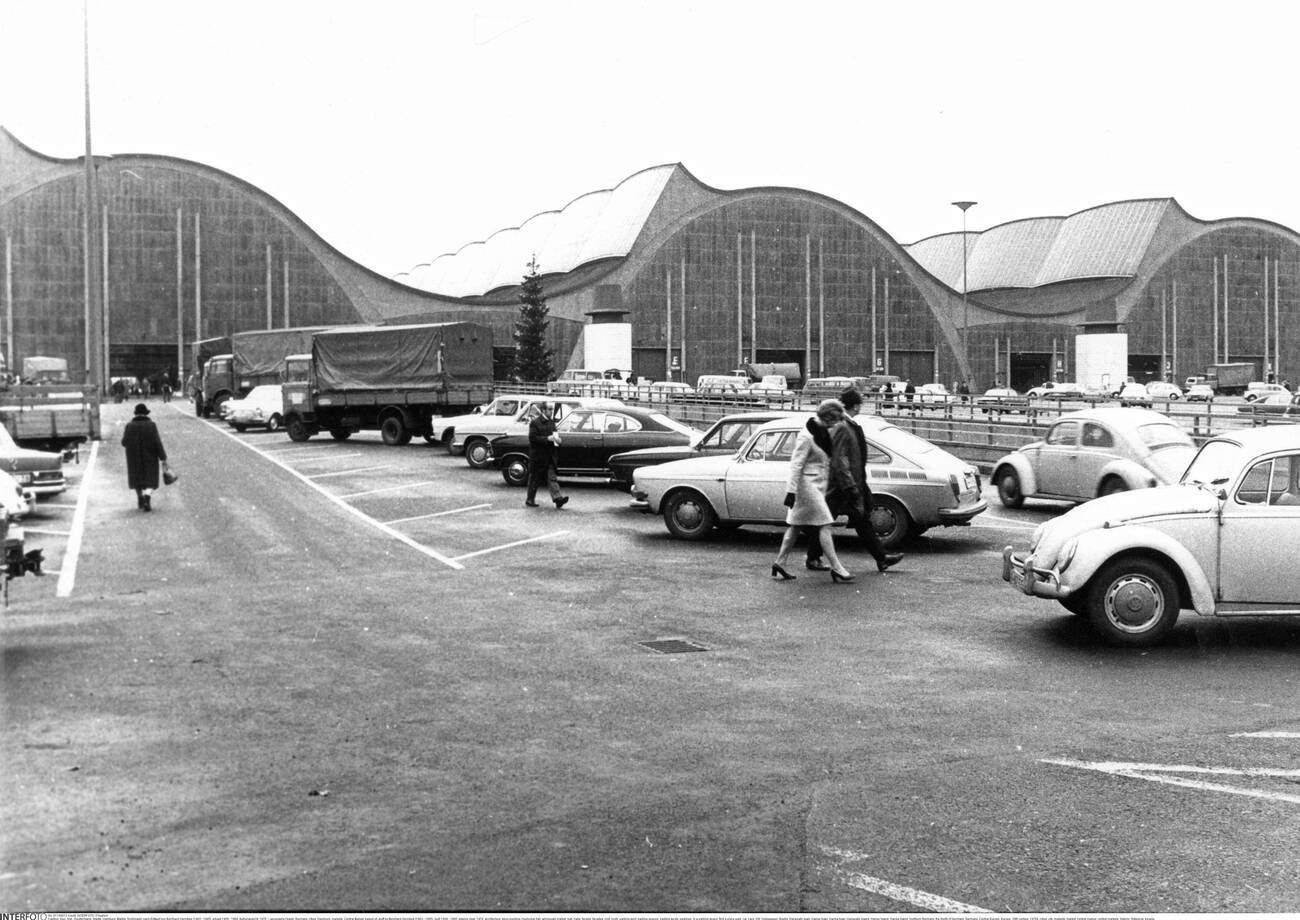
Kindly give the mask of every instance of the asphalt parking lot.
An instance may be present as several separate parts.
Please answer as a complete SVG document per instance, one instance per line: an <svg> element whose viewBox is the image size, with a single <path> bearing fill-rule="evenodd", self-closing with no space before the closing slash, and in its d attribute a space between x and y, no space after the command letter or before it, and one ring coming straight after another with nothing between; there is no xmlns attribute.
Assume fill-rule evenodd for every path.
<svg viewBox="0 0 1300 920"><path fill-rule="evenodd" d="M0 806L0 902L9 910L383 910L1011 912L1282 911L1300 901L1300 718L1296 714L1300 623L1182 619L1166 645L1143 652L1108 648L1065 611L1011 592L999 577L1000 552L1066 506L1031 502L1015 513L992 503L971 527L929 531L887 575L876 574L847 536L840 541L858 583L840 586L809 572L784 585L765 577L781 532L749 527L696 545L671 539L661 521L629 510L627 496L594 483L571 483L569 507L524 509L522 492L429 444L387 447L371 436L293 444L283 434L237 433L155 402L154 413L182 480L159 494L153 515L136 513L117 444L127 408L105 406L104 441L72 468L72 488L26 521L29 544L45 548L50 576L14 580L3 619L5 799Z"/></svg>

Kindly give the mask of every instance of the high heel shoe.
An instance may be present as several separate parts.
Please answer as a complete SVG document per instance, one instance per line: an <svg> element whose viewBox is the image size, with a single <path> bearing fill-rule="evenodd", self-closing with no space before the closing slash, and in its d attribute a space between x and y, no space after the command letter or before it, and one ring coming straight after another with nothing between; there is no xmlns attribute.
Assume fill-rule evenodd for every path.
<svg viewBox="0 0 1300 920"><path fill-rule="evenodd" d="M842 575L832 569L830 574L833 583L853 583L855 580L855 576L851 574Z"/></svg>
<svg viewBox="0 0 1300 920"><path fill-rule="evenodd" d="M796 576L789 573L779 564L773 563L771 567L771 577L783 580L794 580Z"/></svg>

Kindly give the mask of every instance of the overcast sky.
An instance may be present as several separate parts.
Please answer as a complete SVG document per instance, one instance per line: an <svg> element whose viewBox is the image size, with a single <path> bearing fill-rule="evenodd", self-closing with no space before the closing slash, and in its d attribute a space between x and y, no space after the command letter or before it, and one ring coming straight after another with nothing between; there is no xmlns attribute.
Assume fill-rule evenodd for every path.
<svg viewBox="0 0 1300 920"><path fill-rule="evenodd" d="M339 0L89 0L93 146L97 154L152 153L199 161L249 181L286 204L338 250L389 276L657 164L680 162L713 187L793 186L832 196L858 209L903 243L962 227L954 199L978 200L968 219L971 230L1029 216L1066 214L1116 199L1172 196L1199 219L1252 215L1300 229L1300 107L1294 49L1300 17L1294 2L857 2L560 2ZM71 158L83 152L82 0L0 0L0 124L39 152Z"/></svg>

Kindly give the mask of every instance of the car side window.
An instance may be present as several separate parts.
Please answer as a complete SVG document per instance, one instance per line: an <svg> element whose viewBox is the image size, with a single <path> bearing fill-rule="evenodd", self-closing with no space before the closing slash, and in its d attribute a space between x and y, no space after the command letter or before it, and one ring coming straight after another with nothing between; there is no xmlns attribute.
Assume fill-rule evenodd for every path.
<svg viewBox="0 0 1300 920"><path fill-rule="evenodd" d="M514 400L499 401L492 415L510 416L515 414L519 408L519 403Z"/></svg>
<svg viewBox="0 0 1300 920"><path fill-rule="evenodd" d="M868 439L866 442L866 452L865 463L870 464L887 465L892 463L892 456L882 448Z"/></svg>
<svg viewBox="0 0 1300 920"><path fill-rule="evenodd" d="M1265 460L1254 465L1246 474L1236 492L1236 501L1241 504L1267 504L1272 479L1273 460Z"/></svg>
<svg viewBox="0 0 1300 920"><path fill-rule="evenodd" d="M1300 506L1300 454L1277 458L1273 464L1272 484L1270 490L1270 504L1284 506Z"/></svg>
<svg viewBox="0 0 1300 920"><path fill-rule="evenodd" d="M1078 439L1079 423L1075 421L1059 422L1049 430L1045 442L1050 445L1075 445Z"/></svg>
<svg viewBox="0 0 1300 920"><path fill-rule="evenodd" d="M792 457L795 433L787 431L766 432L759 436L746 454L746 459L753 461L787 461Z"/></svg>
<svg viewBox="0 0 1300 920"><path fill-rule="evenodd" d="M1102 448L1110 448L1114 446L1114 439L1111 433L1099 424L1088 422L1083 425L1082 443L1083 447Z"/></svg>
<svg viewBox="0 0 1300 920"><path fill-rule="evenodd" d="M520 417L520 421L528 422L537 417L540 411L539 404L534 403L529 406Z"/></svg>
<svg viewBox="0 0 1300 920"><path fill-rule="evenodd" d="M605 433L618 433L639 431L642 427L640 421L631 417L615 413L609 413L605 419L603 429Z"/></svg>

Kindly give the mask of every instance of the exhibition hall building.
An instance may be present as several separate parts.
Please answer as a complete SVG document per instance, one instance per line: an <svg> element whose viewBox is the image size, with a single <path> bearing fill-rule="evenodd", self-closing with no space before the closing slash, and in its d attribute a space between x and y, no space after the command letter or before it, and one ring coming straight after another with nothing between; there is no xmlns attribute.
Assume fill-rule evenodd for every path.
<svg viewBox="0 0 1300 920"><path fill-rule="evenodd" d="M619 368L643 379L689 381L749 364L796 363L804 377L890 373L917 383L967 381L972 390L1074 379L1107 354L1115 375L1180 381L1218 362L1253 362L1257 379L1286 377L1300 366L1300 236L1287 227L1250 217L1198 220L1170 197L1112 202L1064 216L1031 217L976 231L943 233L901 244L857 207L808 190L775 186L722 191L702 183L681 164L656 165L553 209L388 278L343 255L270 194L212 166L155 154L95 155L92 164L42 155L0 128L0 237L5 267L0 293L0 352L13 369L28 355L64 356L78 381L106 366L106 376L187 375L196 343L248 330L282 327L473 320L492 327L497 376L508 375L521 279L534 258L543 279L555 367ZM106 364L95 362L86 332L98 317Z"/></svg>

